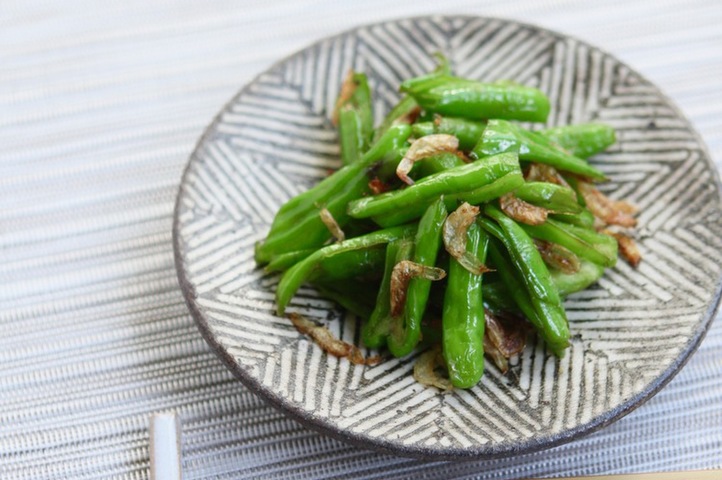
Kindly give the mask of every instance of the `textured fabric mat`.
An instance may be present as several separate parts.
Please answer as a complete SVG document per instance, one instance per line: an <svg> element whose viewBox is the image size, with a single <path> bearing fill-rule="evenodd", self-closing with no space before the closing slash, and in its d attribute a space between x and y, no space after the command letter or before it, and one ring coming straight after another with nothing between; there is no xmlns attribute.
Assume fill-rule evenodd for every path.
<svg viewBox="0 0 722 480"><path fill-rule="evenodd" d="M515 478L722 467L722 323L717 319L691 362L658 395L620 421L581 440L546 451L493 462L427 463L360 450L310 431L266 405L234 379L203 342L183 303L176 280L171 242L172 209L182 169L203 128L241 86L272 63L315 40L359 24L408 15L451 13L499 16L530 22L581 38L621 58L660 87L678 104L703 136L718 167L722 164L722 4L712 1L574 2L570 1L416 2L411 3L307 1L288 2L172 1L17 1L0 4L0 329L0 478L149 478L148 417L153 411L176 410L183 418L183 464L186 478Z"/></svg>

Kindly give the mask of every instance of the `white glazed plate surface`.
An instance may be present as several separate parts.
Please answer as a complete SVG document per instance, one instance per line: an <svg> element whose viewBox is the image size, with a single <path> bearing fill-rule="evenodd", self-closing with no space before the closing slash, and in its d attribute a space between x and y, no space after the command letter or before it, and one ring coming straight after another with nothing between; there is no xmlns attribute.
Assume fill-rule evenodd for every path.
<svg viewBox="0 0 722 480"><path fill-rule="evenodd" d="M178 275L188 305L206 340L244 384L296 419L337 438L389 452L433 459L490 458L550 447L594 430L619 418L652 396L678 371L703 338L718 303L722 257L718 176L700 139L683 116L654 85L611 56L580 41L539 28L499 19L451 16L412 18L359 28L319 42L278 63L242 89L210 125L192 155L183 178L175 212L174 243ZM445 393L416 384L410 373L416 356L363 367L327 355L293 328L288 320L275 316L274 293L279 277L255 267L253 245L264 238L275 212L286 200L307 189L340 165L336 133L329 120L341 80L350 67L369 75L378 120L397 102L399 82L434 68L433 52L444 52L457 75L488 81L507 79L542 89L553 105L547 126L594 121L607 122L617 130L618 144L592 160L612 180L601 187L613 198L625 198L641 208L636 237L644 259L636 271L621 260L596 285L567 299L566 306L573 336L571 347L561 361L548 353L540 342L531 342L504 376L489 361L483 380L475 388ZM335 335L359 345L359 325L356 319L309 288L302 288L289 308L327 325Z"/></svg>

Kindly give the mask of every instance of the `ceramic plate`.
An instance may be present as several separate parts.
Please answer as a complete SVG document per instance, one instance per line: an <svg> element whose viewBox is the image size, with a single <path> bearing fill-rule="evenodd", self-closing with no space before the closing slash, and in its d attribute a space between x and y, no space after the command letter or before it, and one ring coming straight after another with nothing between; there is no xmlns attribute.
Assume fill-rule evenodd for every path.
<svg viewBox="0 0 722 480"><path fill-rule="evenodd" d="M697 347L709 325L719 300L722 253L719 188L716 172L701 141L686 119L654 85L609 54L578 40L532 26L497 19L452 16L405 19L359 28L321 41L280 62L250 83L223 109L201 139L185 170L175 212L174 243L178 275L187 303L205 339L245 385L299 421L338 438L393 453L437 459L498 457L553 446L611 423L645 401L670 380ZM641 208L637 238L644 260L636 270L621 261L594 286L569 298L566 305L574 339L564 359L549 356L541 342L531 343L504 376L491 363L477 387L445 393L416 384L410 373L416 356L372 366L356 366L326 354L294 329L288 320L275 316L274 291L280 276L266 274L253 263L253 245L264 238L276 210L291 197L315 184L340 164L336 133L329 119L342 78L350 67L369 75L378 119L400 98L397 89L401 80L430 71L434 67L433 52L444 52L458 76L487 80L508 79L544 90L553 104L548 126L600 120L617 128L619 143L592 161L612 179L602 187L613 198L625 198ZM307 287L301 290L289 307L325 324L340 338L359 344L359 322Z"/></svg>

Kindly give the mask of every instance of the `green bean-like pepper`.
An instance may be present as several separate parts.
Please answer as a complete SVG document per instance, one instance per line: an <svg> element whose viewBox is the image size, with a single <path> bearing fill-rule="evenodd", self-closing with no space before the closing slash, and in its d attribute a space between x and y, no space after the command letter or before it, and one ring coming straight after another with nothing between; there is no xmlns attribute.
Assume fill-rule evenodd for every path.
<svg viewBox="0 0 722 480"><path fill-rule="evenodd" d="M579 291L584 290L600 278L604 273L605 268L587 260L582 260L580 270L574 273L569 274L556 270L550 270L551 279L557 290L562 298ZM501 312L517 312L519 309L505 283L499 280L489 281L485 278L482 289L484 302L494 311Z"/></svg>
<svg viewBox="0 0 722 480"><path fill-rule="evenodd" d="M442 318L442 348L450 379L454 386L460 388L469 388L479 382L484 370L484 353L483 344L485 324L484 308L482 298L482 275L471 273L452 258L449 268ZM468 231L467 250L483 263L485 262L489 236L475 223L470 226Z"/></svg>
<svg viewBox="0 0 722 480"><path fill-rule="evenodd" d="M592 230L561 222L549 218L542 225L520 225L531 237L560 245L566 248L579 257L606 267L612 267L616 264L618 245L616 240L611 236L598 233Z"/></svg>
<svg viewBox="0 0 722 480"><path fill-rule="evenodd" d="M406 155L409 149L408 145L397 148L397 155L392 156L388 156L381 162L374 166L372 175L378 178L382 181L391 183L398 182L398 178L396 174L396 171L401 159Z"/></svg>
<svg viewBox="0 0 722 480"><path fill-rule="evenodd" d="M576 193L570 188L555 184L546 182L526 182L514 191L517 198L529 203L557 213L576 213L581 212L582 208L577 201Z"/></svg>
<svg viewBox="0 0 722 480"><path fill-rule="evenodd" d="M502 213L497 207L487 204L484 210L485 215L496 221L496 224L485 218L479 220L483 227L502 242L509 254L511 262L528 293L535 316L530 319L537 329L544 340L557 355L561 356L569 342L569 330L567 318L559 294L551 280L551 275L533 241L517 223ZM522 305L518 305L526 316L527 314ZM503 279L505 272L500 272ZM503 268L499 264L496 268Z"/></svg>
<svg viewBox="0 0 722 480"><path fill-rule="evenodd" d="M395 357L402 357L409 354L419 342L421 321L425 312L432 280L416 277L409 281L403 313L397 318L393 319L391 330L387 341L389 350ZM442 198L440 198L430 206L420 220L416 235L413 259L414 263L431 267L435 265L441 242L441 233L444 222L447 216L447 210Z"/></svg>
<svg viewBox="0 0 722 480"><path fill-rule="evenodd" d="M470 204L475 205L492 200L501 196L514 190L524 183L524 179L520 170L508 173L491 183L468 192L446 195L444 198L447 206L447 210L451 210L455 209L458 203L464 201ZM375 222L384 228L397 225L403 224L420 217L428 206L428 203L415 203L405 208L401 208L388 213L372 217Z"/></svg>
<svg viewBox="0 0 722 480"><path fill-rule="evenodd" d="M370 145L374 132L374 121L372 97L366 74L360 73L353 73L353 80L356 86L351 98L351 102L354 108L358 112L361 122L361 133L366 145Z"/></svg>
<svg viewBox="0 0 722 480"><path fill-rule="evenodd" d="M311 189L299 195L285 204L276 216L266 239L263 243L256 246L255 256L257 263L266 263L276 255L302 249L319 247L330 238L331 234L319 215L319 207L324 205L341 227L349 218L346 212L346 206L349 201L361 197L368 189L367 167L389 155L397 155L398 147L410 136L410 126L400 125L392 128L358 161L339 170Z"/></svg>
<svg viewBox="0 0 722 480"><path fill-rule="evenodd" d="M432 77L419 77L402 82L401 91L410 94L423 109L450 116L484 120L491 118L497 118L524 121L541 122L546 121L550 108L549 99L538 89L523 86L497 83L485 83L443 75Z"/></svg>
<svg viewBox="0 0 722 480"><path fill-rule="evenodd" d="M589 123L587 124L581 124L561 126L539 131L539 134L560 146L575 156L584 159L588 158L603 151L616 142L616 137L614 129L610 125L595 123Z"/></svg>
<svg viewBox="0 0 722 480"><path fill-rule="evenodd" d="M417 138L428 135L435 134L448 134L456 136L459 141L459 149L466 151L473 149L479 140L485 127L485 122L471 120L460 118L436 116L433 122L420 122L412 125L412 134Z"/></svg>
<svg viewBox="0 0 722 480"><path fill-rule="evenodd" d="M296 250L276 255L275 255L265 267L265 271L270 272L284 271L313 253L317 249L304 249L300 250Z"/></svg>
<svg viewBox="0 0 722 480"><path fill-rule="evenodd" d="M587 209L581 206L581 210L577 213L572 214L568 213L552 214L548 217L550 218L564 223L568 223L583 228L590 229L594 227L595 219L594 215Z"/></svg>
<svg viewBox="0 0 722 480"><path fill-rule="evenodd" d="M532 295L525 287L520 274L505 255L501 246L492 240L489 247L489 256L491 263L500 273L505 289L513 299L517 307L533 326L555 355L562 357L569 343L569 332L565 317L559 315L557 309L550 309L548 304L535 302Z"/></svg>
<svg viewBox="0 0 722 480"><path fill-rule="evenodd" d="M295 224L300 215L306 213L312 209L317 209L317 205L325 204L334 195L343 190L348 183L362 171L374 164L383 160L388 156L397 156L399 148L405 145L411 131L409 125L397 125L387 130L385 134L375 142L357 163L340 169L322 180L318 184L294 197L281 206L274 219L269 235L273 234L277 229L282 230L291 225Z"/></svg>
<svg viewBox="0 0 722 480"><path fill-rule="evenodd" d="M346 98L340 97L337 106L339 141L341 149L341 160L344 165L348 165L358 160L367 149L373 134L373 114L370 89L365 74L352 72L345 82L351 82L352 93Z"/></svg>
<svg viewBox="0 0 722 480"><path fill-rule="evenodd" d="M443 152L421 160L415 163L411 171L413 178L418 179L453 168L461 166L465 164L455 153Z"/></svg>
<svg viewBox="0 0 722 480"><path fill-rule="evenodd" d="M352 277L366 277L370 278L377 274L381 275L384 263L385 253L382 245L376 245L365 249L356 249L326 257L319 262L318 268L314 272L310 278L313 280L320 279L328 280L345 279Z"/></svg>
<svg viewBox="0 0 722 480"><path fill-rule="evenodd" d="M484 213L498 224L502 233L500 239L509 252L512 262L524 276L524 280L528 287L529 291L539 299L552 304L560 304L560 299L558 293L551 283L549 272L535 244L522 227L496 207L490 204L485 206ZM491 232L495 234L498 230Z"/></svg>
<svg viewBox="0 0 722 480"><path fill-rule="evenodd" d="M353 279L333 280L323 278L313 282L313 286L324 296L336 302L342 307L358 316L364 320L368 319L372 312L378 285L370 282Z"/></svg>
<svg viewBox="0 0 722 480"><path fill-rule="evenodd" d="M299 262L285 272L280 281L276 291L276 299L278 314L283 315L286 307L300 286L311 278L314 271L322 260L352 250L366 249L375 245L386 244L396 239L413 236L416 231L416 225L404 225L374 232L363 236L350 239L323 247Z"/></svg>
<svg viewBox="0 0 722 480"><path fill-rule="evenodd" d="M470 204L475 205L483 203L499 197L517 188L523 184L524 180L520 170L518 171L514 170L506 174L502 177L492 183L475 189L468 192L465 192L450 196L450 199L456 202L466 202Z"/></svg>
<svg viewBox="0 0 722 480"><path fill-rule="evenodd" d="M330 230L324 223L320 215L320 209L317 207L298 217L296 224L287 226L285 230L276 230L273 235L269 234L263 244L257 246L255 253L257 262L262 263L271 259L275 256L291 251L302 249L317 248L323 245L332 235ZM365 171L359 171L356 176L351 179L344 190L335 195L326 203L325 207L339 226L343 227L350 218L347 213L345 208L349 201L363 196L368 190L368 180ZM353 164L349 168L357 165Z"/></svg>
<svg viewBox="0 0 722 480"><path fill-rule="evenodd" d="M366 323L362 326L362 338L363 342L367 347L377 349L385 345L391 328L391 306L390 302L391 288L391 278L393 270L397 263L402 261L411 259L414 244L412 239L401 238L393 241L388 244L385 254L384 272L381 284L377 294L375 306Z"/></svg>
<svg viewBox="0 0 722 480"><path fill-rule="evenodd" d="M517 156L511 153L497 155L434 174L424 178L407 188L374 196L370 196L349 202L348 213L355 218L367 218L406 208L418 203L424 204L441 195L448 194L456 194L460 192L469 192L490 184L511 172L520 171Z"/></svg>
<svg viewBox="0 0 722 480"><path fill-rule="evenodd" d="M505 120L490 120L487 125L479 141L472 151L472 156L479 158L504 152L511 151L518 152L520 160L527 160L550 165L560 170L577 174L597 180L606 180L605 175L584 160L574 156L558 148L547 139L534 132L527 131Z"/></svg>
<svg viewBox="0 0 722 480"><path fill-rule="evenodd" d="M318 272L314 277L320 277L333 279L372 274L380 270L383 265L384 250L375 246L367 249L353 250L324 259L320 262ZM264 270L268 272L284 271L313 253L317 249L304 249L275 256L266 266Z"/></svg>
<svg viewBox="0 0 722 480"><path fill-rule="evenodd" d="M510 292L509 292L502 279L496 278L493 280L485 278L482 285L482 296L484 304L488 306L493 312L508 312L515 313L519 312L519 308ZM484 275L488 277L492 277L489 273ZM501 276L494 273L495 277Z"/></svg>
<svg viewBox="0 0 722 480"><path fill-rule="evenodd" d="M338 118L339 142L341 154L341 160L344 165L349 165L357 161L362 155L366 148L367 143L364 138L362 128L362 122L361 117L358 111L349 106L343 106L339 111Z"/></svg>
<svg viewBox="0 0 722 480"><path fill-rule="evenodd" d="M562 297L566 297L568 295L585 289L599 279L604 274L605 268L602 266L586 260L582 260L580 270L570 274L564 273L558 270L550 270L553 282Z"/></svg>

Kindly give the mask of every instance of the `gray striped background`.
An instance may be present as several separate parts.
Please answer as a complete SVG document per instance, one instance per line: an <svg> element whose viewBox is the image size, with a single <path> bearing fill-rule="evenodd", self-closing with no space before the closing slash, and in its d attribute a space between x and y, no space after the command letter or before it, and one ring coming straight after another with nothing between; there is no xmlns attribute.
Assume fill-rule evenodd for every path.
<svg viewBox="0 0 722 480"><path fill-rule="evenodd" d="M471 477L516 478L528 476L683 468L720 468L722 443L722 332L717 321L694 358L666 389L630 416L590 437L550 451L487 463L429 464L362 451L311 432L268 407L234 380L202 341L185 308L175 279L170 238L172 208L183 165L205 125L238 88L279 58L319 38L363 22L434 12L508 16L573 34L622 58L661 87L685 112L705 138L714 160L722 161L722 104L719 93L722 74L722 9L714 2L531 2L415 2L412 6L371 0L347 5L330 2L203 2L3 2L0 8L0 320L0 478L146 478L148 474L147 417L151 411L174 409L184 417L184 467L188 478L319 477Z"/></svg>

